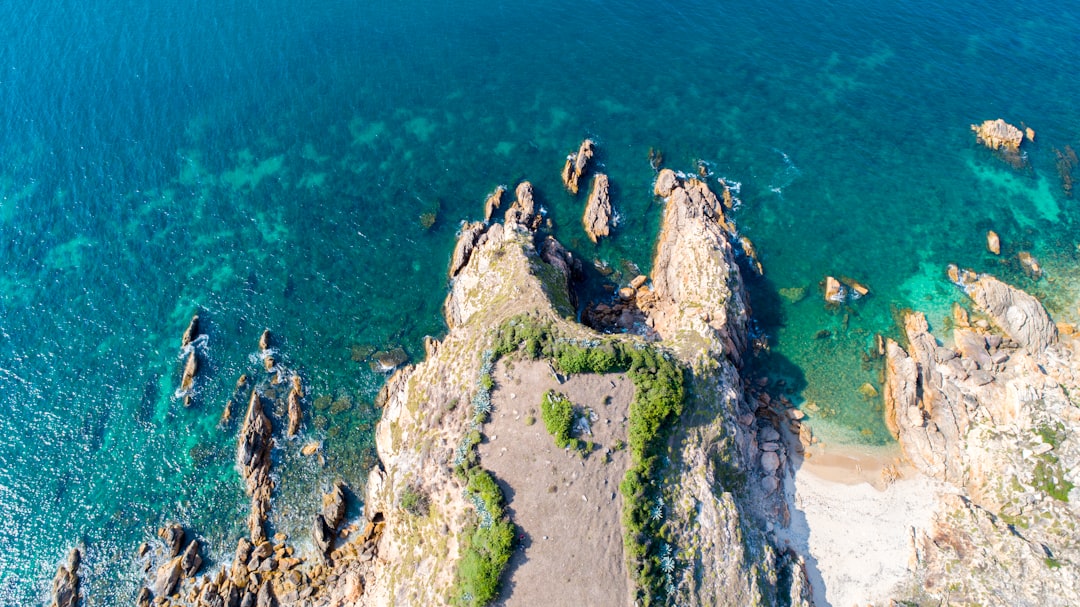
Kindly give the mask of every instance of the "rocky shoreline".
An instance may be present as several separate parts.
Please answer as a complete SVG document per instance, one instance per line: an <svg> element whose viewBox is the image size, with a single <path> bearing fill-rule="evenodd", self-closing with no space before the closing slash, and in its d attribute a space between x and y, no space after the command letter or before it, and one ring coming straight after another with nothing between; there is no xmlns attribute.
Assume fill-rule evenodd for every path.
<svg viewBox="0 0 1080 607"><path fill-rule="evenodd" d="M587 306L579 324L573 282L581 277L581 262L551 236L538 232L544 220L529 182L518 183L501 223L492 221L507 189L500 185L484 202L484 221L463 224L449 267L450 291L444 306L448 335L425 340L426 360L396 368L378 395L383 414L375 430L379 465L367 476L362 523L342 529L348 490L340 481L311 508L310 550L301 550L284 535L267 536L266 521L275 488L271 472L273 443L297 435L303 423L304 382L276 365L269 331L258 342L270 383L285 383L283 419L268 417L258 383L242 376L235 392L248 403L238 433L237 468L250 501L246 537L240 539L232 560L201 573L203 547L176 523L159 530L159 542L139 549L148 581L134 601L139 606L227 607L484 604L480 597L462 589L486 513L499 504L478 499L477 478L491 478L475 448L496 439L486 435L495 359L502 355L510 366L522 357L544 360L557 379L570 373L556 360L558 348L573 347L585 353L653 349L681 370L685 395L677 418L662 429L643 469L649 503L623 505L623 524L648 511L653 535L637 532L625 538L635 604L754 605L824 605L824 591L813 553L790 536L797 503L790 483L813 440L799 410L743 376L755 346L750 337L751 311L736 256L746 255L751 272L764 273L751 243L740 236L725 213L731 206L730 192L714 193L707 180L659 167L653 191L665 206L651 277L639 276L619 291L616 302ZM915 474L949 487L936 502L932 526L911 529L910 562L888 596L862 597L873 604L1080 604L1077 467L1080 462L1080 415L1071 395L1080 393L1074 330L1059 330L1037 299L990 276L952 268L947 272L975 309L956 308L951 346L941 345L917 311L903 314L906 341L881 340L888 422ZM607 176L596 172L582 218L592 242L609 235L613 212ZM56 573L51 597L58 607L78 604L79 550ZM587 139L566 162L562 181L574 195L597 150ZM198 370L195 348L200 318L195 315L181 341L188 358L180 383L186 405ZM506 327L523 321L546 335L499 345ZM865 286L828 277L826 300L835 300L846 288L864 295ZM488 573L508 584L504 558ZM624 432L631 434L640 414L632 404ZM492 480L503 494L516 488ZM495 523L513 525L513 519L497 515ZM230 400L222 421L232 418Z"/></svg>

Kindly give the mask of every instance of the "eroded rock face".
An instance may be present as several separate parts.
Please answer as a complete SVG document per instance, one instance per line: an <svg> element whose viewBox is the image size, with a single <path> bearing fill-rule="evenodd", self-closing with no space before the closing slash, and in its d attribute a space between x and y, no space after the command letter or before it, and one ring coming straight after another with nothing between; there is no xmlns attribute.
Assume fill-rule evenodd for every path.
<svg viewBox="0 0 1080 607"><path fill-rule="evenodd" d="M589 196L583 219L585 230L592 243L597 243L600 238L610 236L610 223L612 215L612 207L610 199L608 178L605 174L599 173L594 176L592 190Z"/></svg>
<svg viewBox="0 0 1080 607"><path fill-rule="evenodd" d="M288 420L286 435L291 438L297 434L302 418L301 400L303 396L303 389L301 380L299 376L294 376L291 390L288 396L288 406L287 410Z"/></svg>
<svg viewBox="0 0 1080 607"><path fill-rule="evenodd" d="M185 538L185 533L181 525L175 522L164 525L158 532L157 535L164 542L167 557L173 557L179 554L183 546Z"/></svg>
<svg viewBox="0 0 1080 607"><path fill-rule="evenodd" d="M255 543L266 540L263 526L269 506L271 483L269 475L272 426L263 410L261 400L257 392L253 390L246 415L240 431L237 454L237 463L245 483L246 492L253 499L248 520L249 535Z"/></svg>
<svg viewBox="0 0 1080 607"><path fill-rule="evenodd" d="M346 499L344 489L344 484L340 481L336 481L330 492L322 496L322 509L321 513L328 528L332 531L336 531L340 526L344 519L346 508Z"/></svg>
<svg viewBox="0 0 1080 607"><path fill-rule="evenodd" d="M577 153L568 156L562 172L562 179L564 184L571 193L576 195L579 190L579 180L583 176L594 153L594 143L589 139L585 139L581 144Z"/></svg>
<svg viewBox="0 0 1080 607"><path fill-rule="evenodd" d="M80 601L79 580L79 570L81 563L81 551L76 548L71 551L67 564L59 566L53 580L51 590L51 607L77 607Z"/></svg>
<svg viewBox="0 0 1080 607"><path fill-rule="evenodd" d="M531 230L538 229L542 217L536 212L533 187L527 180L518 185L515 191L516 198L505 214L505 224L519 225Z"/></svg>
<svg viewBox="0 0 1080 607"><path fill-rule="evenodd" d="M500 185L486 198L484 208L484 219L485 223L490 222L494 215L494 211L500 208L503 194L505 193L506 188Z"/></svg>
<svg viewBox="0 0 1080 607"><path fill-rule="evenodd" d="M461 233L456 244L452 258L449 274L451 278L455 277L466 264L474 249L479 243L486 230L486 226L482 223L478 222L467 223L461 228Z"/></svg>
<svg viewBox="0 0 1080 607"><path fill-rule="evenodd" d="M1003 148L1010 151L1017 151L1024 138L1024 133L1019 128L1007 123L1002 119L988 120L978 125L971 125L971 129L976 133L978 142L992 149L997 150Z"/></svg>
<svg viewBox="0 0 1080 607"><path fill-rule="evenodd" d="M951 347L938 345L921 313L909 313L905 318L907 349L891 340L887 341L885 399L888 422L909 461L921 472L951 485L939 503L932 527L914 531L914 579L918 587L901 596L929 602L944 600L957 604L1070 605L1080 600L1080 587L1075 582L1080 555L1080 542L1072 530L1080 527L1080 514L1069 505L1079 479L1074 471L1080 463L1080 415L1065 391L1080 389L1076 341L1061 342L1047 313L1035 298L994 278L953 267L950 273L979 310L993 321L994 329L981 329L959 313Z"/></svg>

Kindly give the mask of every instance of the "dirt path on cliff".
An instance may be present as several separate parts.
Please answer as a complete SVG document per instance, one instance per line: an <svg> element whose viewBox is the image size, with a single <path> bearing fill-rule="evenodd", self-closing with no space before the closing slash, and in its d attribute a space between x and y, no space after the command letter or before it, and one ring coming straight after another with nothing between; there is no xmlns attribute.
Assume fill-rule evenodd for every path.
<svg viewBox="0 0 1080 607"><path fill-rule="evenodd" d="M497 386L493 393L494 412L484 431L489 439L479 447L483 467L490 470L503 487L513 521L525 538L509 563L499 604L509 607L614 606L630 605L630 587L623 549L621 524L622 498L617 488L629 466L627 449L613 450L616 441L626 441L626 420L634 389L630 380L622 375L576 375L559 385L545 361L514 361L508 366L500 362L495 372ZM596 418L591 424L595 449L585 460L575 452L557 448L553 437L546 430L540 415L540 399L549 388L565 394L576 406L593 409Z"/></svg>

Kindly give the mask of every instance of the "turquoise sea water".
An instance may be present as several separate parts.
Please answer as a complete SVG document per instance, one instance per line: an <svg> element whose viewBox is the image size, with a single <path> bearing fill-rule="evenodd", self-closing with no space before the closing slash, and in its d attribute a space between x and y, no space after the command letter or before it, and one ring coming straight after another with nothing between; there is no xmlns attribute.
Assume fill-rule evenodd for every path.
<svg viewBox="0 0 1080 607"><path fill-rule="evenodd" d="M0 605L40 602L55 565L75 542L85 543L87 605L128 604L141 578L129 555L164 520L177 518L208 540L211 558L223 558L238 538L247 504L233 466L235 432L217 422L241 372L260 378L257 336L270 327L280 359L309 385L304 436L278 450L282 490L272 515L278 528L300 535L317 490L340 475L358 487L372 459L372 400L382 381L363 357L372 348L403 347L416 359L424 334L440 334L446 269L459 219L480 217L483 198L495 185L532 179L561 239L588 259L600 258L629 275L631 263L647 270L661 210L650 194L649 148L661 149L670 167L691 171L699 158L741 189L735 220L760 251L767 276L750 282L756 313L774 348L760 369L785 379L795 401L818 407L817 429L830 439L886 441L878 403L858 395L862 382L878 383L878 365L861 361L876 332L893 332L893 309L908 306L926 310L938 327L956 293L943 277L948 261L991 271L1045 296L1060 316L1076 317L1077 202L1062 196L1052 148L1080 144L1079 14L1056 3L816 2L497 2L355 3L341 2L16 2L0 7L0 408ZM594 249L580 227L580 206L557 181L563 159L587 135L597 140L621 221L612 238ZM1016 170L975 143L967 125L997 116L1037 130L1026 169ZM196 310L208 334L199 346L204 366L190 410L175 397L181 366L179 336ZM827 274L851 276L871 286L872 296L839 311L825 311L816 285ZM1047 268L1049 279L1026 280L1013 260L1020 249L1032 250ZM325 439L327 466L297 455L303 440ZM1003 236L1002 259L984 253L983 234L991 227ZM778 290L806 286L807 298L792 305ZM438 221L425 230L420 215L434 212Z"/></svg>

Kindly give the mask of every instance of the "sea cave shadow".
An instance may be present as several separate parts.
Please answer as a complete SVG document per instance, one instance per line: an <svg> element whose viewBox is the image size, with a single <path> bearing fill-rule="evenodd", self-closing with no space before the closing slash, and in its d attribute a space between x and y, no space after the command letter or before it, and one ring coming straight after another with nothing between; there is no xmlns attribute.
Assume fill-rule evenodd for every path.
<svg viewBox="0 0 1080 607"><path fill-rule="evenodd" d="M785 548L802 559L806 576L810 584L813 601L816 607L833 607L826 599L826 586L816 559L809 551L810 528L805 513L797 507L795 496L795 480L805 460L799 432L802 421L789 419L786 402L797 410L802 401L801 394L809 384L803 370L785 355L772 349L778 330L787 323L784 301L777 286L768 277L756 275L741 258L740 267L751 303L753 316L751 338L757 340L757 345L747 354L742 371L745 402L755 411L755 428L760 429L768 425L778 429L786 448L788 463L780 480L781 499L788 518L787 523L777 535L777 546L783 553ZM792 306L814 305L813 294L808 292L803 299L791 303ZM788 567L796 567L796 562L789 562ZM787 578L793 579L794 571Z"/></svg>

